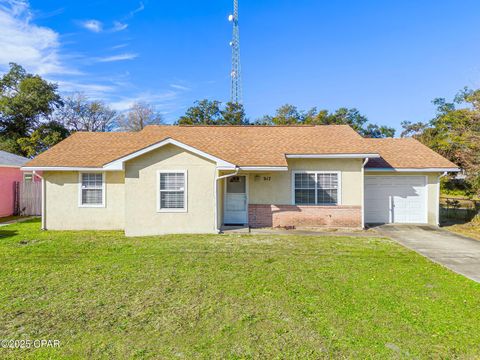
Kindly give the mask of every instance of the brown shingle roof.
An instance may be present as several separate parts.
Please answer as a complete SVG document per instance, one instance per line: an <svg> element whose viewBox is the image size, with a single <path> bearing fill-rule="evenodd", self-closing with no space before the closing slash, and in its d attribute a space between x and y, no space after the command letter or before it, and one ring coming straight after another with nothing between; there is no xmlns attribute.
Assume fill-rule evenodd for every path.
<svg viewBox="0 0 480 360"><path fill-rule="evenodd" d="M368 144L370 149L375 149L381 156L382 158L370 159L367 165L368 168L413 168L417 169L426 168L457 168L456 165L418 141L412 138L402 138L398 139L387 138L385 139L363 139Z"/></svg>
<svg viewBox="0 0 480 360"><path fill-rule="evenodd" d="M100 167L117 159L169 138L176 140L238 166L287 166L285 154L326 154L349 153L353 154L368 153L385 153L385 160L390 165L396 167L455 167L450 162L417 142L413 148L417 155L405 151L404 140L390 139L377 140L364 139L348 126L340 125L330 125L326 126L148 126L143 131L135 133L94 133L78 132L38 156L25 165L29 167ZM396 151L395 146L400 146L403 151Z"/></svg>

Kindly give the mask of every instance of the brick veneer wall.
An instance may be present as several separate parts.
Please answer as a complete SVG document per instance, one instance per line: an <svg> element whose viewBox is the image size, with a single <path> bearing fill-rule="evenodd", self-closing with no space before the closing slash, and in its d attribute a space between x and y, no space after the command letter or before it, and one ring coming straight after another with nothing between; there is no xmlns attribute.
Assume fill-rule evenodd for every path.
<svg viewBox="0 0 480 360"><path fill-rule="evenodd" d="M361 206L308 206L286 205L271 205L249 204L249 225L252 227L284 227L288 226L303 227L361 227Z"/></svg>

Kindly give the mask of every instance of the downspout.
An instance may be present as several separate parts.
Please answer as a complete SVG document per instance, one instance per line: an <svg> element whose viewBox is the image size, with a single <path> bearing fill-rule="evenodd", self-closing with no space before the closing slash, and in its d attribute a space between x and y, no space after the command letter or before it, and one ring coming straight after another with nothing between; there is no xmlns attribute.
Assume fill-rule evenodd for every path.
<svg viewBox="0 0 480 360"><path fill-rule="evenodd" d="M46 186L45 179L34 170L33 173L33 177L37 176L37 177L41 179L41 230L46 230L46 190Z"/></svg>
<svg viewBox="0 0 480 360"><path fill-rule="evenodd" d="M218 200L218 181L229 177L235 176L239 173L239 168L237 166L234 173L228 174L222 176L218 176L217 174L217 170L216 169L215 179L215 183L214 200L215 204L214 209L214 221L215 231L218 233L222 232L221 231L218 225L218 203L217 198Z"/></svg>
<svg viewBox="0 0 480 360"><path fill-rule="evenodd" d="M364 183L365 181L365 167L369 160L368 156L364 161L362 165L362 171L361 169L362 177L362 184L361 195L362 193L361 200L361 208L362 206L361 213L361 218L362 228L365 229L365 211L364 207L365 201L364 197L365 187Z"/></svg>
<svg viewBox="0 0 480 360"><path fill-rule="evenodd" d="M445 172L444 173L438 176L437 187L437 209L436 220L437 226L440 226L440 179L448 174L449 173Z"/></svg>

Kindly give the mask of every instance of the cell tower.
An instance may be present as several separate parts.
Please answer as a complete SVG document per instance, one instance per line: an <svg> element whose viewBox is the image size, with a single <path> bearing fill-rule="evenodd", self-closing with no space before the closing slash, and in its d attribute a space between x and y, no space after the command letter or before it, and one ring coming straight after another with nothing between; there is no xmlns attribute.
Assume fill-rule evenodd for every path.
<svg viewBox="0 0 480 360"><path fill-rule="evenodd" d="M239 20L238 7L238 0L234 0L234 11L233 15L229 15L229 20L233 25L233 36L230 45L232 49L232 59L231 82L231 102L236 103L242 103L242 82L241 73L240 50Z"/></svg>

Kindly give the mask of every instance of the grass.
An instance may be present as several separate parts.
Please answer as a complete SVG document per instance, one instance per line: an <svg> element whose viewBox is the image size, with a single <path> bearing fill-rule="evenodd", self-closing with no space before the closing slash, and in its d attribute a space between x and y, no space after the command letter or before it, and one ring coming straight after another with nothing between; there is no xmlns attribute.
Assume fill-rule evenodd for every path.
<svg viewBox="0 0 480 360"><path fill-rule="evenodd" d="M38 219L0 228L0 339L59 339L61 347L30 350L0 349L0 358L37 359L74 358L104 359L145 358L213 359L284 358L312 359L325 358L474 358L480 356L480 285L445 269L387 239L373 238L257 235L182 235L126 239L120 232L40 232Z"/></svg>
<svg viewBox="0 0 480 360"><path fill-rule="evenodd" d="M473 200L477 201L480 200L480 197L476 195L470 194L471 195L463 194L454 194L442 193L441 195L441 199L443 198L458 199L462 200L463 199L469 200Z"/></svg>
<svg viewBox="0 0 480 360"><path fill-rule="evenodd" d="M15 220L17 220L25 218L24 216L8 216L4 217L0 217L0 224L3 223Z"/></svg>
<svg viewBox="0 0 480 360"><path fill-rule="evenodd" d="M480 240L480 223L475 223L471 222L473 223L460 224L456 224L451 226L445 227L445 229L477 240Z"/></svg>

